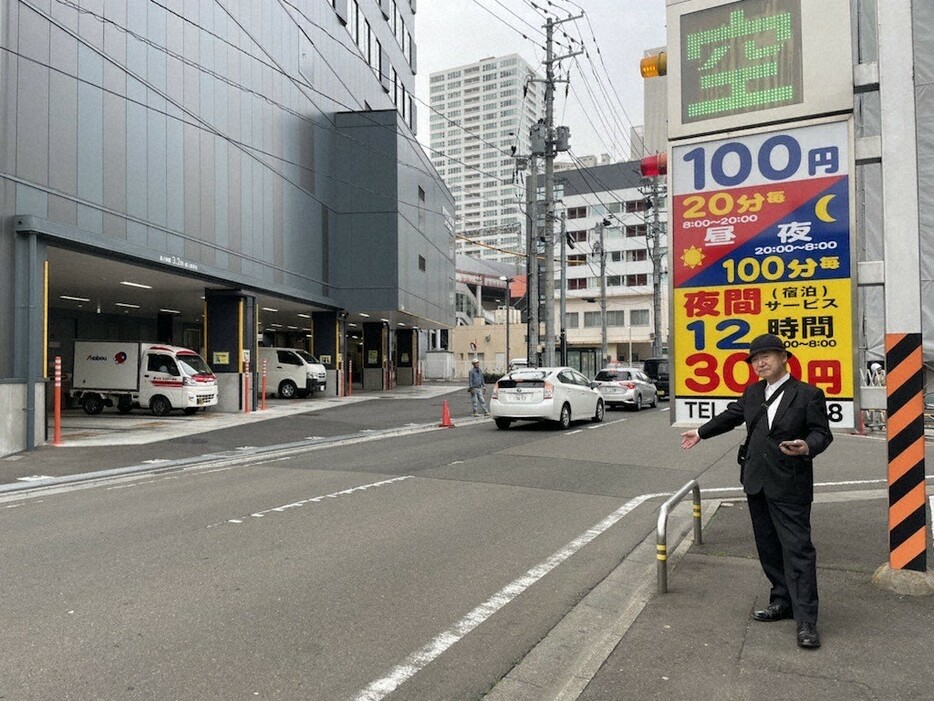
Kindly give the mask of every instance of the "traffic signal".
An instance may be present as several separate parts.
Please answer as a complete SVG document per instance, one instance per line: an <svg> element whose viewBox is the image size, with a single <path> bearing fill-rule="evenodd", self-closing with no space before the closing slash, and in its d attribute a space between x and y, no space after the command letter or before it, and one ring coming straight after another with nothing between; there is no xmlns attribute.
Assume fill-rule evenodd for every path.
<svg viewBox="0 0 934 701"><path fill-rule="evenodd" d="M640 70L643 78L651 78L663 76L667 74L667 52L660 52L660 53L644 57L640 62Z"/></svg>
<svg viewBox="0 0 934 701"><path fill-rule="evenodd" d="M664 152L642 158L640 162L640 169L642 177L652 178L667 174L667 153Z"/></svg>

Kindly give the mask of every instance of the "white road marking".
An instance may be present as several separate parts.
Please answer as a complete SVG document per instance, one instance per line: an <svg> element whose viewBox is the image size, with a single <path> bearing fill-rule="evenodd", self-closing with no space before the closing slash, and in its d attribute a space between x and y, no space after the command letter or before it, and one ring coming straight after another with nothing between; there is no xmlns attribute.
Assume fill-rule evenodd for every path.
<svg viewBox="0 0 934 701"><path fill-rule="evenodd" d="M298 501L249 514L250 518L261 518L272 513L282 513L289 509L303 506L312 503L316 503L326 499L331 499L398 482L411 479L412 475L406 475L350 488ZM240 524L249 519L245 515L237 518L228 519L224 522L209 525L208 528L216 527L225 523Z"/></svg>
<svg viewBox="0 0 934 701"><path fill-rule="evenodd" d="M578 430L570 431L567 432L563 435L568 436L578 434L583 432L583 429L576 429Z"/></svg>
<svg viewBox="0 0 934 701"><path fill-rule="evenodd" d="M170 461L169 459L151 459L149 460L145 460L141 462L144 464L155 464L167 462L171 462Z"/></svg>
<svg viewBox="0 0 934 701"><path fill-rule="evenodd" d="M52 478L50 476L42 475L32 475L30 476L20 477L16 480L26 482L43 480Z"/></svg>
<svg viewBox="0 0 934 701"><path fill-rule="evenodd" d="M440 634L393 669L386 676L371 683L354 697L355 701L379 701L392 692L457 642L552 570L611 527L627 514L647 500L664 495L660 493L635 497L545 560L505 587L477 607L449 629Z"/></svg>

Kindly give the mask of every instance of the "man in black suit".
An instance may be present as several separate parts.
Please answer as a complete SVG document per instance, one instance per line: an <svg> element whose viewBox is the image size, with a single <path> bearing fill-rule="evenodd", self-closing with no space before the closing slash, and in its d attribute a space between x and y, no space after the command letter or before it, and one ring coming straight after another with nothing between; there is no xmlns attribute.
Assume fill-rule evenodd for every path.
<svg viewBox="0 0 934 701"><path fill-rule="evenodd" d="M821 646L817 629L818 599L816 573L816 551L811 541L810 514L813 497L813 458L825 450L833 439L827 415L825 398L822 390L795 379L787 372L786 361L791 355L777 336L766 333L753 340L747 360L761 381L747 388L739 400L730 403L724 411L698 428L682 433L682 447L689 450L701 440L727 432L745 422L747 427L748 451L739 475L747 498L760 563L772 586L769 607L752 613L754 621L771 622L794 617L797 624L797 644L805 649Z"/></svg>

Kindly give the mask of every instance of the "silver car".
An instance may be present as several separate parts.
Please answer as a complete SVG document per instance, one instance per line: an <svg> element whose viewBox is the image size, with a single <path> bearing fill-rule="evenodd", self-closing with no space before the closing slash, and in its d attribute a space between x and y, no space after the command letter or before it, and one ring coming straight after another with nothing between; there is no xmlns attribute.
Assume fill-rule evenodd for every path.
<svg viewBox="0 0 934 701"><path fill-rule="evenodd" d="M608 367L599 371L595 377L595 382L600 393L603 397L607 407L611 408L615 406L628 407L638 411L644 406L657 406L658 400L657 388L648 376L641 370L629 367Z"/></svg>
<svg viewBox="0 0 934 701"><path fill-rule="evenodd" d="M490 412L498 428L506 430L515 420L547 420L556 422L561 429L569 428L572 420L587 419L597 422L603 421L605 409L604 400L589 380L576 370L568 367L517 369L507 374L495 383L489 404Z"/></svg>

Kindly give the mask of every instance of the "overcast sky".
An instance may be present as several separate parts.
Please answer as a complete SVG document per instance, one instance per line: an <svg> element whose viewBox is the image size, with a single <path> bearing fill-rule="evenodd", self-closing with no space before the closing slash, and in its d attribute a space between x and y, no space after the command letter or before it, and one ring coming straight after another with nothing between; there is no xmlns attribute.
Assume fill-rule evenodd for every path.
<svg viewBox="0 0 934 701"><path fill-rule="evenodd" d="M629 159L629 126L642 124L643 100L643 82L639 72L639 61L646 50L666 43L665 0L521 0L419 0L415 19L418 71L416 78L420 140L427 145L429 136L429 74L451 67L475 62L487 57L518 53L544 76L544 15L532 7L533 3L560 18L580 14L575 4L584 10L586 18L560 25L560 30L583 40L591 60L583 55L560 62L561 76L570 68L571 90L565 101L565 85L559 84L556 89L555 124L571 127L571 152L577 157L608 152L625 160ZM555 46L556 55L569 54L569 41L556 32L556 39L566 46Z"/></svg>

